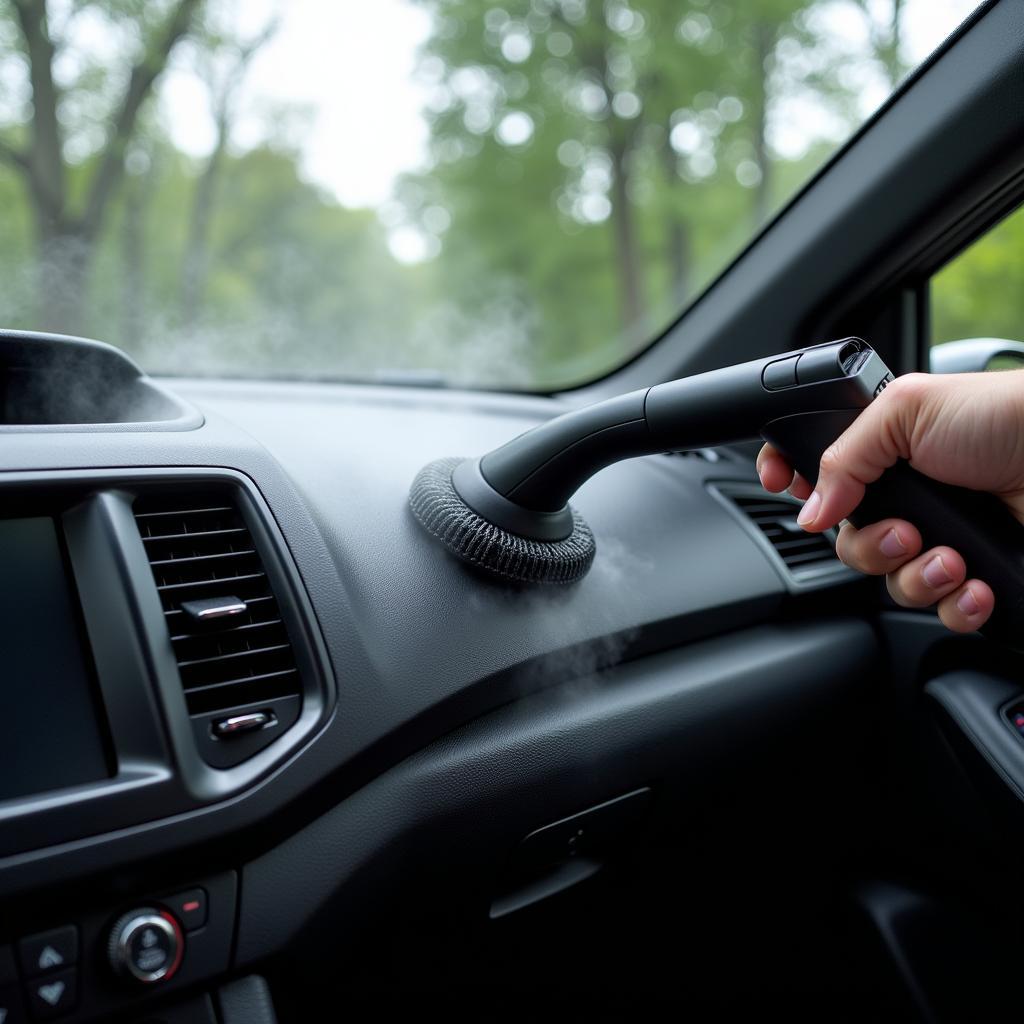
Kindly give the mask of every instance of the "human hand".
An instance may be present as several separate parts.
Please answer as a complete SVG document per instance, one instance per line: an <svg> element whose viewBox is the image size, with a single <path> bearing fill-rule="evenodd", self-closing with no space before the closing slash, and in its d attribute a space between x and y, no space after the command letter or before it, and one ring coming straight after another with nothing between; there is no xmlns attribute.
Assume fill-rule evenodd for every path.
<svg viewBox="0 0 1024 1024"><path fill-rule="evenodd" d="M938 481L993 494L1005 502L1017 519L1024 523L1024 375L1023 371L946 375L911 374L895 379L822 456L817 484L813 489L770 444L764 445L757 459L758 474L765 489L776 492L785 490L806 501L797 521L808 531L819 532L837 525L859 505L867 485L900 459L908 459L916 470ZM923 553L920 533L912 523L890 518L858 529L844 522L837 537L837 554L844 563L867 574L885 575L890 596L901 606L915 608L936 605L941 621L954 632L970 632L982 626L993 612L994 596L987 582L968 578L963 558L952 547L940 546Z"/></svg>

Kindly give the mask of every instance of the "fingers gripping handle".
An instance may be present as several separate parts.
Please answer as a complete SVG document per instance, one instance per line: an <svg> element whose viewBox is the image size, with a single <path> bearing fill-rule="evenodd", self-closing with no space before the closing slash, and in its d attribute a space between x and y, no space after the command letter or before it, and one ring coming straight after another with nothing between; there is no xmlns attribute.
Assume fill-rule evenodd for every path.
<svg viewBox="0 0 1024 1024"><path fill-rule="evenodd" d="M925 550L942 544L956 549L964 558L969 578L980 578L991 586L996 599L993 614L981 631L989 638L1024 649L1024 527L1015 519L1003 503L991 495L939 483L915 471L908 462L901 460L867 488L864 498L849 519L858 528L886 518L900 518L915 524L921 534ZM821 455L859 415L860 409L831 410L786 417L766 424L761 434L787 458L792 466L812 484L816 483Z"/></svg>

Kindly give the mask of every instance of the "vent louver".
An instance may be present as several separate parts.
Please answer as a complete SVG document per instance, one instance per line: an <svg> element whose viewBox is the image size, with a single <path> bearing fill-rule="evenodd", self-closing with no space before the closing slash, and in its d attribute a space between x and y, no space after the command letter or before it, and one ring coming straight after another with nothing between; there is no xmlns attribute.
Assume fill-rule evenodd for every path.
<svg viewBox="0 0 1024 1024"><path fill-rule="evenodd" d="M717 463L721 461L723 456L719 451L713 448L700 448L665 452L664 454L670 457L691 459L711 463Z"/></svg>
<svg viewBox="0 0 1024 1024"><path fill-rule="evenodd" d="M739 490L720 488L729 501L741 512L746 519L754 524L784 564L792 578L799 583L812 581L821 577L848 571L835 554L833 532L813 534L804 531L797 523L800 505L793 501L757 493L751 489Z"/></svg>
<svg viewBox="0 0 1024 1024"><path fill-rule="evenodd" d="M269 743L296 720L301 704L302 686L285 623L262 560L244 520L229 493L215 490L205 494L144 494L134 503L134 513L160 597L187 705L201 753L208 762L222 768L237 763ZM219 740L213 733L228 716L258 711L267 714L267 725L258 734ZM244 602L244 612L202 623L186 610L196 602L216 603L230 598Z"/></svg>

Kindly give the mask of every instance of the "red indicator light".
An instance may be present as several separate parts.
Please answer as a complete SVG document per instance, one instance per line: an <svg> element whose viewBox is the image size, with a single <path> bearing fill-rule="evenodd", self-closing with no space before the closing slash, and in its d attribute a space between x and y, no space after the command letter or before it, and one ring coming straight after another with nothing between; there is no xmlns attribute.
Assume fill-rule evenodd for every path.
<svg viewBox="0 0 1024 1024"><path fill-rule="evenodd" d="M1015 719L1015 724L1019 726L1024 726L1024 715L1018 714Z"/></svg>
<svg viewBox="0 0 1024 1024"><path fill-rule="evenodd" d="M185 913L190 913L200 908L200 902L192 900L186 903L182 907L182 911ZM1021 724L1024 724L1024 716L1021 719Z"/></svg>

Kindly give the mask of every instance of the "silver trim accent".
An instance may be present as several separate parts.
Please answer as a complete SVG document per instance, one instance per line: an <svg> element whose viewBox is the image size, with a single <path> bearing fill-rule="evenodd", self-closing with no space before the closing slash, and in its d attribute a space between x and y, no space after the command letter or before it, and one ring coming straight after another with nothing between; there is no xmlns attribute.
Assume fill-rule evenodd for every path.
<svg viewBox="0 0 1024 1024"><path fill-rule="evenodd" d="M244 613L247 608L246 602L236 597L228 597L224 598L182 602L181 607L188 617L199 622L203 622L230 617Z"/></svg>
<svg viewBox="0 0 1024 1024"><path fill-rule="evenodd" d="M177 959L179 943L178 936L171 924L164 917L154 914L142 914L127 921L118 934L115 947L120 966L138 981L148 984L162 980L168 973ZM164 965L156 971L146 972L139 970L132 960L129 951L129 944L136 933L147 926L161 931L170 941L171 949Z"/></svg>
<svg viewBox="0 0 1024 1024"><path fill-rule="evenodd" d="M276 716L264 710L225 718L214 723L212 728L215 735L224 738L253 731L264 728L276 722Z"/></svg>

